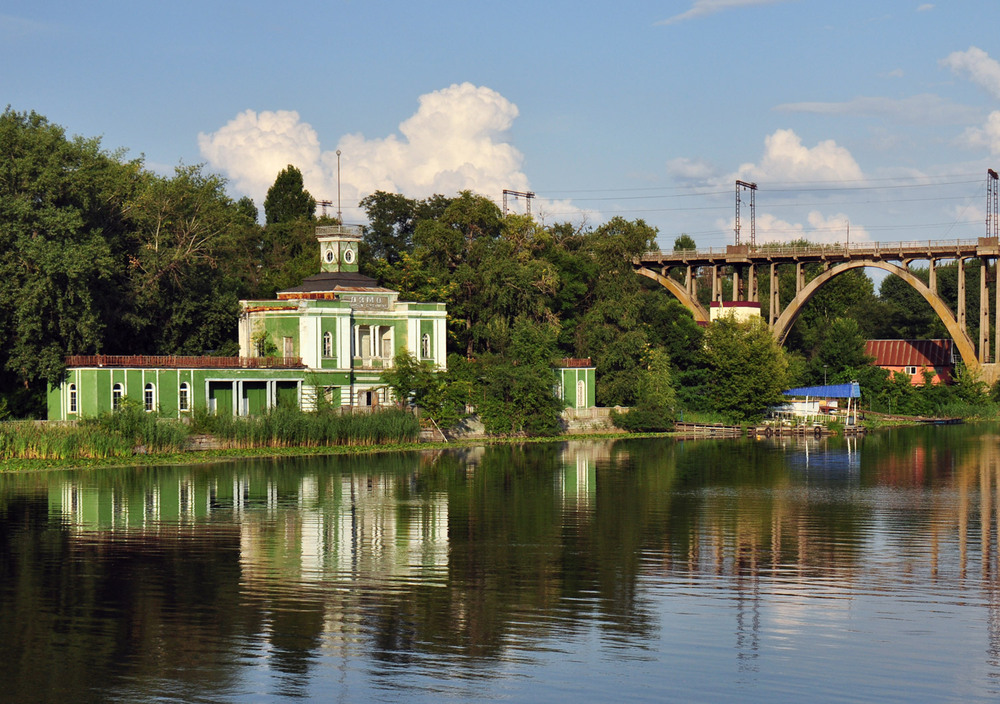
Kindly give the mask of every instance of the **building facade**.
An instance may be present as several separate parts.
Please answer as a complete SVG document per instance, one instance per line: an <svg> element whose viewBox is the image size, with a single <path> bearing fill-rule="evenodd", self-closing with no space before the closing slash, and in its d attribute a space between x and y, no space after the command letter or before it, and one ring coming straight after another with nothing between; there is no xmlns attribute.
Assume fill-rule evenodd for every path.
<svg viewBox="0 0 1000 704"><path fill-rule="evenodd" d="M584 409L596 407L596 369L593 365L590 358L563 358L554 369L556 377L556 383L554 391L556 398L559 399L564 409Z"/></svg>
<svg viewBox="0 0 1000 704"><path fill-rule="evenodd" d="M239 327L240 357L95 356L67 358L68 369L63 383L48 390L48 419L70 420L114 410L125 398L170 417L182 418L196 409L236 415L252 415L282 404L293 404L304 410L314 410L324 404L343 407L372 407L391 401L381 373L392 366L394 357L404 350L444 371L446 363L446 312L444 303L399 302L399 293L383 287L357 270L361 231L357 226L317 227L322 270L296 287L278 293L277 300L242 300Z"/></svg>
<svg viewBox="0 0 1000 704"><path fill-rule="evenodd" d="M954 342L950 339L930 339L926 340L866 340L865 353L874 359L873 364L894 373L900 373L908 375L913 386L921 386L925 384L925 373L930 373L930 382L934 385L951 383L954 374L955 360Z"/></svg>

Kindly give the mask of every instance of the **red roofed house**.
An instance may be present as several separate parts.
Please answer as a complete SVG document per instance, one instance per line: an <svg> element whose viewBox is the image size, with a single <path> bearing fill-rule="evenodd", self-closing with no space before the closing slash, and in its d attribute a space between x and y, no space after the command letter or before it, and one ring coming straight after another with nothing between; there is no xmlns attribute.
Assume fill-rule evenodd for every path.
<svg viewBox="0 0 1000 704"><path fill-rule="evenodd" d="M954 342L950 339L931 339L929 340L867 340L865 349L866 354L874 358L874 364L891 372L901 372L910 376L912 385L924 386L924 371L934 372L931 384L950 384L955 363L954 354Z"/></svg>

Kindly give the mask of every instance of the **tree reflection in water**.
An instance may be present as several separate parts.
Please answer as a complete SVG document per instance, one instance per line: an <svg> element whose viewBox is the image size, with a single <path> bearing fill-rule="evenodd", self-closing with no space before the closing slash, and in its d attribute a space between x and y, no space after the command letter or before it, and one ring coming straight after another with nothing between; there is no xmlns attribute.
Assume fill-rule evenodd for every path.
<svg viewBox="0 0 1000 704"><path fill-rule="evenodd" d="M986 609L989 677L1000 671L996 529L1000 514L1000 466L995 435L976 427L882 433L861 439L678 442L660 439L486 447L366 456L247 461L207 465L0 476L0 661L5 663L6 698L23 702L194 695L201 698L312 696L316 679L366 686L407 687L415 676L430 677L441 692L459 682L488 680L591 637L616 653L660 657L679 636L670 625L690 610L699 616L717 595L738 665L733 687L758 687L777 623L787 639L849 623L860 594L890 594L913 582L921 593L979 595Z"/></svg>

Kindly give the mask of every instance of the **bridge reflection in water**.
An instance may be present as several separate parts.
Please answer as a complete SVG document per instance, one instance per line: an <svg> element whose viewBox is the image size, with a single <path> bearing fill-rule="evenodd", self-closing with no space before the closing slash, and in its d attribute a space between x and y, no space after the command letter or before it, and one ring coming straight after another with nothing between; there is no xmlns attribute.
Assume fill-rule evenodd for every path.
<svg viewBox="0 0 1000 704"><path fill-rule="evenodd" d="M760 279L766 267L768 323L780 343L784 341L803 308L822 286L838 275L855 269L876 268L900 277L923 297L942 321L967 367L979 373L983 381L991 384L1000 377L997 361L1000 353L1000 288L997 284L997 262L1000 257L1000 242L996 236L967 240L881 243L877 242L807 246L769 245L733 245L721 248L648 252L634 260L636 272L661 284L691 311L696 321L708 323L710 315L698 297L698 278L707 271L711 281L711 304L723 304L723 279L732 276L732 300L760 303ZM966 313L966 267L974 261L979 273L979 296L978 345L971 338ZM954 311L939 291L936 269L943 262L957 264L957 305ZM794 267L795 294L783 295L779 288L779 269ZM928 279L926 283L909 269L916 261L928 262ZM807 281L806 265L819 264L821 269ZM682 271L683 277L671 276L673 271ZM994 335L991 339L991 317Z"/></svg>
<svg viewBox="0 0 1000 704"><path fill-rule="evenodd" d="M13 701L55 700L29 695L44 682L48 693L70 691L86 676L100 683L100 700L154 698L179 681L224 701L248 698L241 683L268 676L260 702L346 691L340 677L349 674L354 700L388 683L402 692L450 694L460 681L462 701L493 701L498 679L530 701L563 695L565 660L580 659L586 685L604 694L628 681L643 698L697 700L684 681L663 677L671 666L697 667L691 688L714 682L711 700L800 701L813 691L830 700L842 680L864 681L869 701L892 700L905 673L919 673L925 701L942 701L959 674L963 701L992 701L1000 673L1000 440L994 427L969 425L884 432L861 438L797 438L678 441L659 439L484 447L368 456L236 461L221 464L4 476L0 482L0 518L8 514L6 553L20 578L0 581L0 604L32 621L6 620L7 651L37 654L19 660Z"/></svg>

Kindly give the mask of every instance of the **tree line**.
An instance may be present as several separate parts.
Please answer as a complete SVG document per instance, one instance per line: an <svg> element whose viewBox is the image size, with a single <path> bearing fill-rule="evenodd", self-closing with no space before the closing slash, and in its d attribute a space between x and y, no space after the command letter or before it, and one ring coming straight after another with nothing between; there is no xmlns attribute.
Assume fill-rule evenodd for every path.
<svg viewBox="0 0 1000 704"><path fill-rule="evenodd" d="M666 428L680 412L712 414L735 421L759 417L787 386L858 378L870 394L893 394L899 411L910 393L873 369L864 356L864 338L940 336L931 308L887 277L878 294L862 272L848 272L827 284L804 311L783 350L761 322L724 322L703 330L664 288L633 273L632 258L656 245L658 231L640 219L614 218L596 227L543 223L524 215L504 215L491 199L468 192L417 199L379 191L360 201L369 221L363 228L362 271L409 300L446 302L450 356L447 375L434 375L415 361L401 358L389 382L445 423L459 422L467 406L477 406L490 433L545 433L556 430L560 408L553 397L551 364L562 357L589 357L597 368L597 405L632 408L618 417L623 426L638 429ZM141 159L103 148L98 138L72 137L42 116L8 109L0 117L0 400L0 416L44 417L44 389L62 378L66 354L236 354L239 299L269 298L318 271L314 226L337 221L316 215L316 202L303 186L301 172L292 164L278 174L265 199L263 225L253 201L227 196L225 179L198 166L179 165L169 177L152 172ZM981 400L983 389L970 381L969 399ZM938 268L939 285L948 288L949 274ZM674 246L695 245L685 234ZM915 395L913 404L932 402Z"/></svg>

